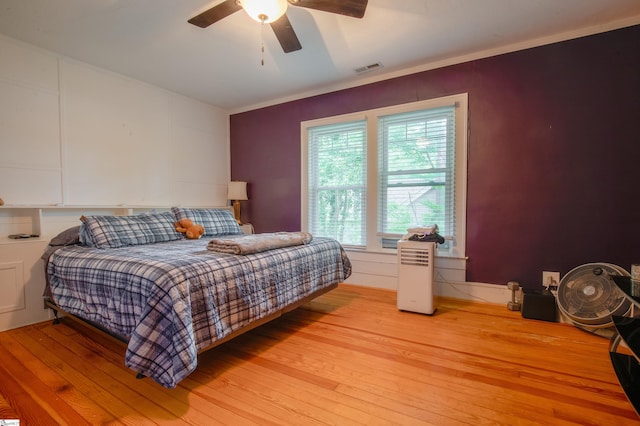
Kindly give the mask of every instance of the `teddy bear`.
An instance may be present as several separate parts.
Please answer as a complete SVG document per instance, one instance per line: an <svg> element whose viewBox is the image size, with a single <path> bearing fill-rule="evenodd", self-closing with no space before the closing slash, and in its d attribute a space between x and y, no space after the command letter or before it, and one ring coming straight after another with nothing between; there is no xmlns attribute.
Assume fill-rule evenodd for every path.
<svg viewBox="0 0 640 426"><path fill-rule="evenodd" d="M175 228L177 232L184 233L188 239L199 239L204 233L204 227L198 224L194 224L190 219L181 219L175 223Z"/></svg>

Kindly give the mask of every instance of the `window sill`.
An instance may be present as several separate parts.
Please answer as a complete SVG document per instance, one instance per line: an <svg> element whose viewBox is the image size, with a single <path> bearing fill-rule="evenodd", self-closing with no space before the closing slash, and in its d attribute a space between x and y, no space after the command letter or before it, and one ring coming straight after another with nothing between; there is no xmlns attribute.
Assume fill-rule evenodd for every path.
<svg viewBox="0 0 640 426"><path fill-rule="evenodd" d="M371 250L363 248L351 247L344 247L347 252L378 255L397 256L397 249L389 249ZM459 253L436 249L435 258L443 258L455 260L467 260L468 258L459 254Z"/></svg>

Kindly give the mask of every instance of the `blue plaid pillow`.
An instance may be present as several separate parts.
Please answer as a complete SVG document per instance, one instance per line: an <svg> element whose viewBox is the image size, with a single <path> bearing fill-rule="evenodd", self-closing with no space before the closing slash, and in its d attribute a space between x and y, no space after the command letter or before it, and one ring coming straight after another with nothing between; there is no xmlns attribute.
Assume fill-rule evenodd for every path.
<svg viewBox="0 0 640 426"><path fill-rule="evenodd" d="M98 248L114 248L126 246L146 244L170 241L181 239L183 235L175 230L175 217L171 212L144 214L132 216L92 216L84 217L80 232L81 243Z"/></svg>
<svg viewBox="0 0 640 426"><path fill-rule="evenodd" d="M236 234L242 234L242 231L230 210L222 209L198 209L177 207L173 207L172 211L177 220L190 219L193 223L202 225L205 229L204 236L214 236Z"/></svg>
<svg viewBox="0 0 640 426"><path fill-rule="evenodd" d="M84 222L85 216L81 217L81 224L79 228L79 239L81 244L87 246L93 247L95 246L93 242L91 233L90 232Z"/></svg>

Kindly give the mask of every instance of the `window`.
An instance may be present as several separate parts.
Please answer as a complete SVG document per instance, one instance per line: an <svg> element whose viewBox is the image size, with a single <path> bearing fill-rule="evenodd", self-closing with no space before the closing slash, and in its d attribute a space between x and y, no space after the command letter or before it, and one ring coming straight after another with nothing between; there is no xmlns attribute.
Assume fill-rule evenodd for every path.
<svg viewBox="0 0 640 426"><path fill-rule="evenodd" d="M310 228L317 235L332 237L348 245L365 246L366 168L366 120L349 122L309 128L308 141L309 162L308 167L308 191Z"/></svg>
<svg viewBox="0 0 640 426"><path fill-rule="evenodd" d="M467 94L436 99L306 122L302 123L302 152L303 156L302 189L302 227L315 235L336 238L346 246L374 251L392 248L409 227L437 224L441 234L447 238L446 246L452 255L464 257L466 176Z"/></svg>
<svg viewBox="0 0 640 426"><path fill-rule="evenodd" d="M455 106L444 107L390 115L379 117L378 156L379 189L378 194L378 235L382 237L389 235L392 241L397 241L397 235L403 235L409 226L437 224L442 235L455 235L453 218L455 147ZM392 242L383 242L384 247Z"/></svg>

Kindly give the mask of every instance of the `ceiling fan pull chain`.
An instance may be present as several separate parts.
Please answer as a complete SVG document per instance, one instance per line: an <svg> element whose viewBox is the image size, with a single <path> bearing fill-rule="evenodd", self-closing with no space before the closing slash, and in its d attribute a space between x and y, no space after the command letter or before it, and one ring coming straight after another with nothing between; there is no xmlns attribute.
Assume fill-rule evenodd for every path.
<svg viewBox="0 0 640 426"><path fill-rule="evenodd" d="M266 15L262 15L260 16L261 20L261 66L264 66L264 33L265 21Z"/></svg>

